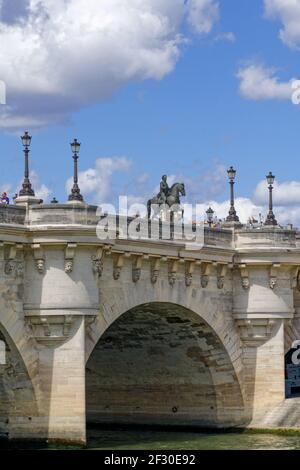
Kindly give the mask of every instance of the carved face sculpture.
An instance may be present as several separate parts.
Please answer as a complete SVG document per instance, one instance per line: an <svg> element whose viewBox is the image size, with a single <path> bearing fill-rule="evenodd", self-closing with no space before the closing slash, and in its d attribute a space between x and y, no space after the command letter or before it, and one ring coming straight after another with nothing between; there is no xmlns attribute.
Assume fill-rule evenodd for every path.
<svg viewBox="0 0 300 470"><path fill-rule="evenodd" d="M202 288L206 288L208 284L208 276L204 275L201 278L201 284Z"/></svg>
<svg viewBox="0 0 300 470"><path fill-rule="evenodd" d="M73 261L71 260L66 260L65 263L65 272L67 273L71 273L73 270Z"/></svg>
<svg viewBox="0 0 300 470"><path fill-rule="evenodd" d="M36 262L37 270L41 273L45 272L44 271L45 263L43 259L38 259Z"/></svg>
<svg viewBox="0 0 300 470"><path fill-rule="evenodd" d="M242 280L242 285L244 289L249 289L250 285L250 283L249 278L245 277L243 277Z"/></svg>
<svg viewBox="0 0 300 470"><path fill-rule="evenodd" d="M113 274L114 280L118 280L120 277L121 272L121 268L119 267L115 267L114 270Z"/></svg>
<svg viewBox="0 0 300 470"><path fill-rule="evenodd" d="M192 282L192 274L190 273L186 273L185 279L185 283L187 287L191 286Z"/></svg>
<svg viewBox="0 0 300 470"><path fill-rule="evenodd" d="M16 273L18 277L20 277L24 275L24 264L22 262L18 262L16 268Z"/></svg>
<svg viewBox="0 0 300 470"><path fill-rule="evenodd" d="M135 269L133 269L132 274L132 278L135 283L139 281L141 273L141 269L137 268Z"/></svg>
<svg viewBox="0 0 300 470"><path fill-rule="evenodd" d="M170 272L168 276L169 280L169 284L173 287L176 281L176 274L175 272L171 272L171 274Z"/></svg>
<svg viewBox="0 0 300 470"><path fill-rule="evenodd" d="M100 277L102 276L103 268L103 262L99 259L95 259L97 258L93 259L93 270L94 274L99 276Z"/></svg>
<svg viewBox="0 0 300 470"><path fill-rule="evenodd" d="M151 280L152 284L155 284L157 281L158 280L159 270L152 270L151 275Z"/></svg>
<svg viewBox="0 0 300 470"><path fill-rule="evenodd" d="M223 289L224 285L224 279L223 277L219 277L217 281L217 286L219 289Z"/></svg>
<svg viewBox="0 0 300 470"><path fill-rule="evenodd" d="M11 260L10 260L6 262L5 267L5 274L9 275L13 273L15 268L15 263Z"/></svg>

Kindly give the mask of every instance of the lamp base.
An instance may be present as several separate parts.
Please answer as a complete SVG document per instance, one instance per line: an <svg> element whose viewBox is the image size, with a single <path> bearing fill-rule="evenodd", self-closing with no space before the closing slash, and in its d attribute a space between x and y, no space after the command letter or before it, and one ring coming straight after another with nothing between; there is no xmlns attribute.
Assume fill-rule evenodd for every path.
<svg viewBox="0 0 300 470"><path fill-rule="evenodd" d="M242 228L243 226L243 224L239 221L230 221L226 220L223 224L222 222L222 228Z"/></svg>
<svg viewBox="0 0 300 470"><path fill-rule="evenodd" d="M14 198L14 203L17 205L25 206L32 205L37 205L43 203L43 201L39 198L35 196L18 196L15 200Z"/></svg>
<svg viewBox="0 0 300 470"><path fill-rule="evenodd" d="M71 205L75 205L84 206L88 205L82 200L83 201L77 200L70 200L66 201L66 204Z"/></svg>

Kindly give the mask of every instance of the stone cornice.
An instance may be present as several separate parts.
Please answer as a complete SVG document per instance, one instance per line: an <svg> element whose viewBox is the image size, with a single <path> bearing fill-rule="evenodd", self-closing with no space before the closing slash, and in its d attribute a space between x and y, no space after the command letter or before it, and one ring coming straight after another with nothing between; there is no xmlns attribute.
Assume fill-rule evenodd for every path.
<svg viewBox="0 0 300 470"><path fill-rule="evenodd" d="M250 267L255 265L268 266L277 263L283 266L300 266L300 248L296 246L296 239L299 234L292 230L263 228L259 230L253 230L205 229L205 244L202 249L192 250L189 246L188 241L168 240L127 240L121 239L101 241L96 236L96 224L68 223L67 218L64 222L63 215L65 210L70 216L72 207L67 204L53 205L32 206L29 213L40 214L37 218L33 217L34 225L30 219L30 225L23 225L7 223L0 223L0 242L22 243L26 249L34 244L43 247L61 247L65 248L66 244L75 244L79 249L83 247L95 247L110 246L113 252L121 252L139 255L152 255L173 257L187 261L197 260L230 263L234 260L234 264L245 264ZM96 214L96 206L74 207L77 213L87 213L99 218ZM51 223L51 215L57 213L63 223ZM71 271L71 261L74 256L66 255L67 270ZM50 223L45 223L48 217ZM13 205L10 210L13 212Z"/></svg>

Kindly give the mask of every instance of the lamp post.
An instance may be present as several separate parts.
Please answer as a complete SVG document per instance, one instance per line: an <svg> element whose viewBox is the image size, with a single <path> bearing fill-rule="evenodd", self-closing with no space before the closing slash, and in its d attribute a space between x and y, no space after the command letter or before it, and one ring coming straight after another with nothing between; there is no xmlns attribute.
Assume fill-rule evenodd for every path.
<svg viewBox="0 0 300 470"><path fill-rule="evenodd" d="M207 220L209 227L210 228L211 228L213 221L214 212L212 208L210 206L206 212L207 216Z"/></svg>
<svg viewBox="0 0 300 470"><path fill-rule="evenodd" d="M229 222L239 222L239 218L237 215L234 205L234 186L235 182L236 170L231 166L227 171L229 179L230 187L230 207L229 214L227 217L226 221Z"/></svg>
<svg viewBox="0 0 300 470"><path fill-rule="evenodd" d="M70 143L73 154L74 165L73 186L71 192L69 196L69 201L78 201L83 202L83 197L80 193L80 189L78 185L78 164L79 152L81 144L76 140L78 139L74 139L74 140L71 144Z"/></svg>
<svg viewBox="0 0 300 470"><path fill-rule="evenodd" d="M35 196L35 194L30 181L29 178L29 154L30 150L29 149L31 142L32 137L31 137L27 131L26 131L22 137L21 138L24 149L25 161L24 180L22 186L22 188L19 193L19 196Z"/></svg>
<svg viewBox="0 0 300 470"><path fill-rule="evenodd" d="M269 187L268 185L269 193L269 210L265 223L266 226L276 226L278 225L273 212L273 194L272 196L273 189L273 185L275 180L275 176L270 171L269 173L266 177Z"/></svg>

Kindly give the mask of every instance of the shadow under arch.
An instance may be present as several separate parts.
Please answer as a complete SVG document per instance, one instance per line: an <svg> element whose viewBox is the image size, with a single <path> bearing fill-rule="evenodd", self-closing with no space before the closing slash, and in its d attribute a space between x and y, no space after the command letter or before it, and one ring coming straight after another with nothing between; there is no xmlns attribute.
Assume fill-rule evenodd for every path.
<svg viewBox="0 0 300 470"><path fill-rule="evenodd" d="M150 302L128 310L116 319L106 330L97 342L87 362L86 369L86 403L87 423L94 423L176 425L206 427L230 427L245 424L244 400L239 379L228 352L217 333L200 315L185 307L168 302Z"/></svg>
<svg viewBox="0 0 300 470"><path fill-rule="evenodd" d="M38 416L38 408L33 384L24 361L14 342L2 324L0 324L0 340L5 343L5 363L0 365L0 438L12 438L24 425L27 426L33 417Z"/></svg>

